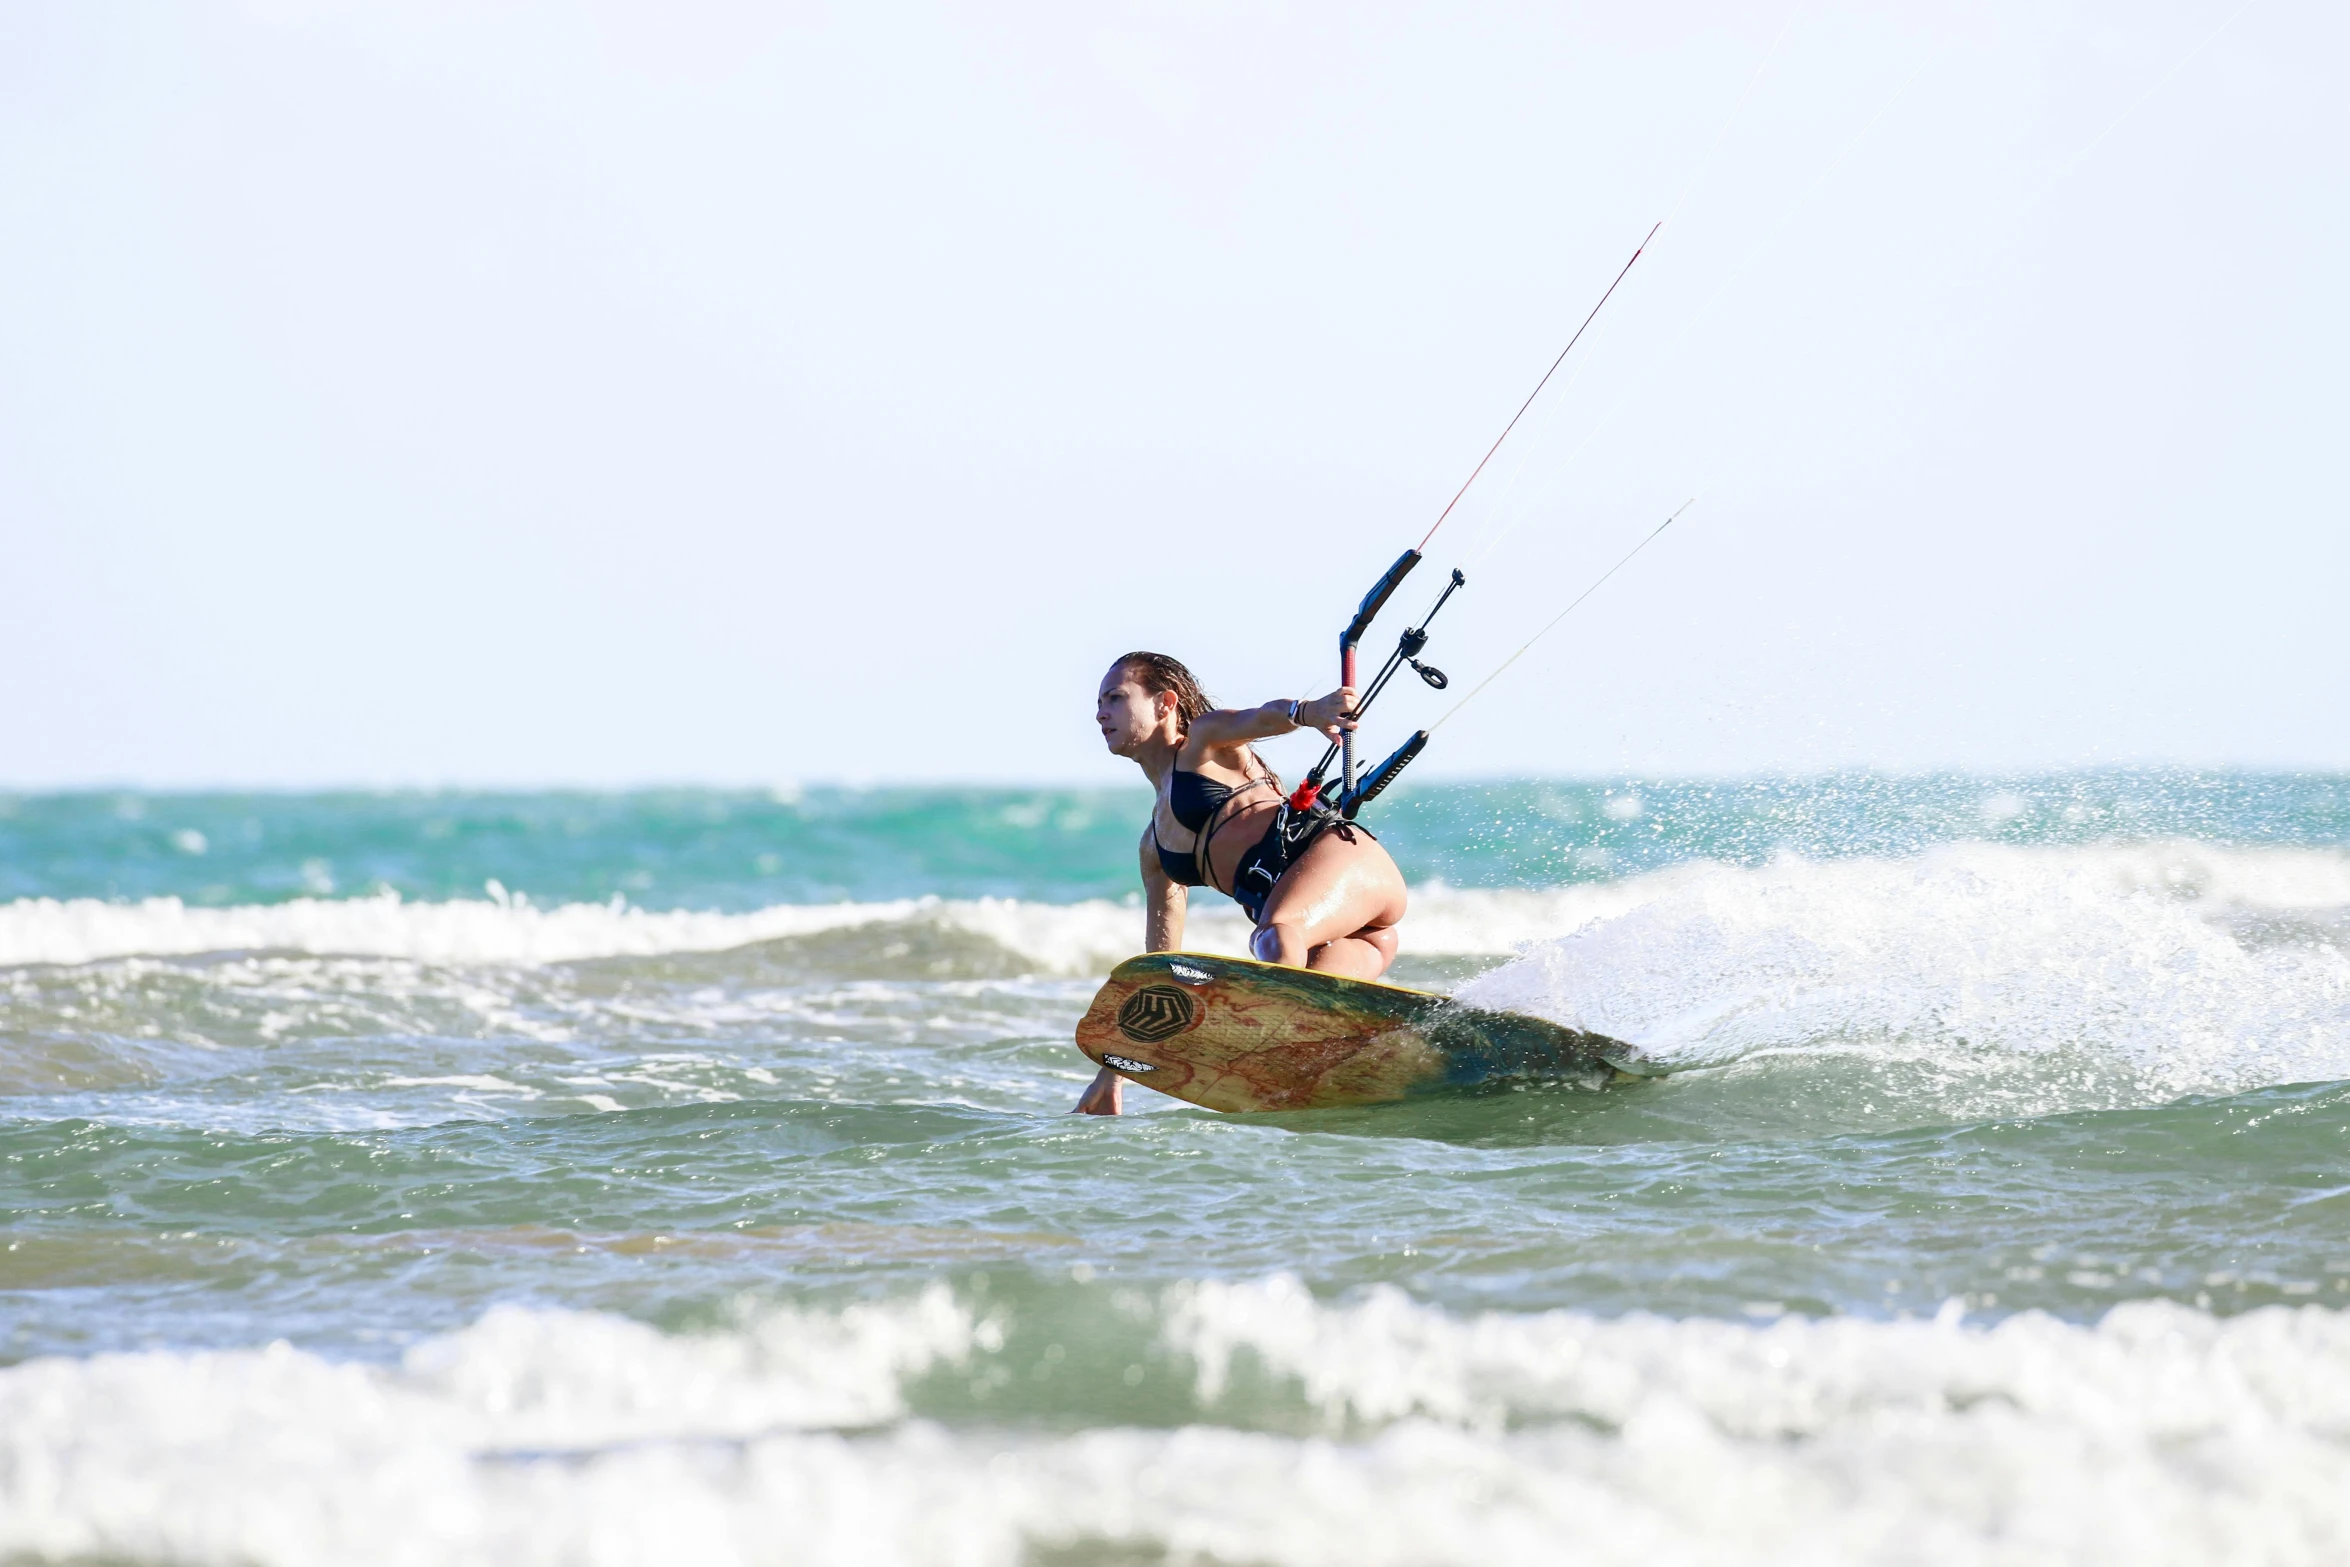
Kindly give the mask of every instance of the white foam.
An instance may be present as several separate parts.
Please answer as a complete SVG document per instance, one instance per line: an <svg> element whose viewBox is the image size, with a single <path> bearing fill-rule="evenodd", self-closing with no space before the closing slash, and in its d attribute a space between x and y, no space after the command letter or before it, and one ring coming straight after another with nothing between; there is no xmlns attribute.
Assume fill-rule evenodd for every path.
<svg viewBox="0 0 2350 1567"><path fill-rule="evenodd" d="M2275 1307L2228 1320L2162 1303L2121 1306L2093 1327L2028 1314L1986 1327L1960 1321L1598 1319L1572 1312L1457 1316L1382 1289L1335 1306L1280 1280L1174 1288L1153 1306L1164 1351L1191 1358L1201 1400L1180 1428L943 1427L905 1417L908 1379L1004 1351L988 1325L938 1291L905 1303L773 1314L731 1332L681 1337L591 1314L506 1308L385 1368L340 1364L290 1348L47 1359L0 1371L0 1556L341 1563L1016 1563L1040 1548L1112 1541L1120 1554L1355 1567L1533 1563L2172 1563L2341 1561L2350 1531L2350 1313ZM1237 1425L1228 1390L1244 1354L1327 1428L1314 1437Z"/></svg>
<svg viewBox="0 0 2350 1567"><path fill-rule="evenodd" d="M852 1305L837 1313L786 1308L765 1312L734 1332L674 1337L627 1319L598 1314L500 1307L462 1333L427 1342L408 1354L395 1384L403 1392L461 1412L476 1446L515 1448L568 1447L671 1437L744 1437L782 1428L866 1426L902 1415L901 1381L994 1340L994 1333L938 1286L908 1302Z"/></svg>
<svg viewBox="0 0 2350 1567"><path fill-rule="evenodd" d="M530 965L598 958L718 951L761 942L871 926L917 925L987 937L1056 971L1087 972L1106 968L1136 948L1141 914L1107 901L1054 905L995 899L956 901L933 898L823 905L778 905L746 913L651 911L616 904L567 904L541 908L518 901L409 902L387 895L352 899L304 898L276 904L193 908L172 897L120 903L91 900L24 899L0 906L0 965L78 964L125 956L171 956L247 950L400 958L440 964Z"/></svg>
<svg viewBox="0 0 2350 1567"><path fill-rule="evenodd" d="M1349 1304L1325 1305L1291 1277L1179 1285L1171 1291L1164 1337L1197 1362L1201 1397L1212 1406L1226 1391L1242 1350L1297 1386L1333 1430L1422 1418L1487 1431L1564 1418L1628 1430L1660 1397L1688 1407L1728 1437L1771 1441L1866 1427L1889 1413L1953 1414L1993 1398L2019 1412L2177 1441L2250 1423L2350 1435L2350 1312L2274 1308L2224 1320L2165 1300L2122 1304L2091 1330L2033 1311L1969 1329L1954 1305L1928 1320L1779 1317L1765 1324L1636 1316L1607 1320L1572 1311L1457 1317L1379 1285Z"/></svg>
<svg viewBox="0 0 2350 1567"><path fill-rule="evenodd" d="M2350 1076L2350 951L2308 917L2350 908L2350 856L2318 851L2228 850L2184 843L2086 849L2026 849L1959 845L1904 860L1783 861L1753 870L1699 864L1611 886L1618 906L1461 987L1463 1000L1544 1015L1631 1041L1666 1061L1703 1066L1800 1050L1856 1051L1955 1065L1970 1057L2063 1056L2129 1075L2138 1091L2159 1096ZM2232 927L2247 916L2294 917L2307 928L2301 941L2244 941Z"/></svg>
<svg viewBox="0 0 2350 1567"><path fill-rule="evenodd" d="M1700 862L1620 880L1537 890L1463 890L1432 883L1415 889L1402 937L1405 952L1422 956L1500 956L1660 908L1777 908L1777 926L1830 944L1910 900L1943 900L1945 940L2007 939L1993 925L2028 907L2038 928L2073 913L2167 907L2183 926L2230 914L2307 914L2350 910L2350 855L2327 850L2243 848L2166 842L2082 848L2015 848L1964 844L1906 860L1783 861L1753 869ZM261 950L410 959L441 964L528 965L601 958L704 952L834 931L895 926L982 937L1054 974L1097 974L1140 948L1142 914L1136 905L1099 899L1069 904L927 897L876 902L773 906L744 913L645 910L615 903L536 906L515 897L411 903L391 896L301 899L275 904L193 908L172 897L132 901L23 899L0 906L0 966L85 963L112 958ZM1224 900L1200 898L1188 918L1187 945L1202 951L1244 952L1248 925ZM1680 963L1708 955L1659 953Z"/></svg>
<svg viewBox="0 0 2350 1567"><path fill-rule="evenodd" d="M176 956L250 950L408 959L439 964L530 965L591 959L725 950L755 943L860 928L902 927L982 937L1054 974L1099 974L1141 948L1142 915L1138 907L1104 900L1051 904L1005 899L949 900L934 897L883 902L774 906L746 913L656 912L614 904L570 904L541 908L519 901L463 900L418 904L387 895L352 899L299 899L277 904L193 908L172 897L117 904L98 900L26 899L0 906L0 965L79 964L129 956ZM1421 893L1411 929L1415 953L1503 955L1527 939L1579 922L1613 901L1576 890L1557 893L1434 890ZM1187 945L1196 951L1245 952L1249 926L1234 908L1204 900L1188 919Z"/></svg>

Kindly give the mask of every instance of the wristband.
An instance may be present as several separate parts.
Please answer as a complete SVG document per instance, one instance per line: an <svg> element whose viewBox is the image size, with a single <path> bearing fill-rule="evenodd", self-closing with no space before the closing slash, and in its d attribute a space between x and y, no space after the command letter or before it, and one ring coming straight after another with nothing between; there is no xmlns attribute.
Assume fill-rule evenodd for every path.
<svg viewBox="0 0 2350 1567"><path fill-rule="evenodd" d="M1293 699L1289 705L1288 714L1288 720L1293 727L1299 727L1299 711L1300 703L1299 699Z"/></svg>

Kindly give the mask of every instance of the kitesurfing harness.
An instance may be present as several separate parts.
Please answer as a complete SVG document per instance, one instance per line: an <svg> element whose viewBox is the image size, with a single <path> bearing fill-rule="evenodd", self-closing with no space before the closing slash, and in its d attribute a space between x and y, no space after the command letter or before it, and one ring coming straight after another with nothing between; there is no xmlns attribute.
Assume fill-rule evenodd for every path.
<svg viewBox="0 0 2350 1567"><path fill-rule="evenodd" d="M1267 831L1245 851L1235 868L1231 888L1215 887L1209 848L1217 831L1233 811L1233 802L1256 788L1271 785L1272 778L1262 774L1237 785L1225 785L1180 767L1170 775L1167 805L1176 822L1194 832L1194 845L1189 851L1169 849L1158 840L1156 811L1150 826L1151 844L1167 879L1183 886L1205 886L1228 892L1253 921L1260 919L1266 902L1285 871L1321 833L1335 828L1347 832L1368 832L1329 807L1319 805L1297 812L1284 803Z"/></svg>

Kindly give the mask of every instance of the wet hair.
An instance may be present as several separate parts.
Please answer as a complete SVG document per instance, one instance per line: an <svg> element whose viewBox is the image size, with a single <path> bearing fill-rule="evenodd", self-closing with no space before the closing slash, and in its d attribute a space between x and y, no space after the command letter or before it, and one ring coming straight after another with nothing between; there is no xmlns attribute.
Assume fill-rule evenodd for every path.
<svg viewBox="0 0 2350 1567"><path fill-rule="evenodd" d="M1169 655L1145 651L1135 651L1122 655L1111 667L1133 678L1147 696L1171 692L1176 696L1179 721L1186 735L1195 719L1215 706L1186 665ZM1281 788L1280 777L1250 745L1240 748L1259 773Z"/></svg>
<svg viewBox="0 0 2350 1567"><path fill-rule="evenodd" d="M1196 717L1212 708L1213 704L1187 666L1169 655L1145 651L1134 651L1121 656L1111 667L1130 675L1148 696L1172 692L1177 697L1177 712L1182 728L1187 732Z"/></svg>

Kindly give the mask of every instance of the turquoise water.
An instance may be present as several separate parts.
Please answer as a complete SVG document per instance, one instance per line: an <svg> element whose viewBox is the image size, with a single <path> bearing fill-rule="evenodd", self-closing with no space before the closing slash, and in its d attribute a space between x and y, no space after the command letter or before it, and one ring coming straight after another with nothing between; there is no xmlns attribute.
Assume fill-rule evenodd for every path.
<svg viewBox="0 0 2350 1567"><path fill-rule="evenodd" d="M2112 772L2051 777L1521 783L1400 790L1376 821L1416 889L1397 977L1630 1038L1677 1071L1608 1093L1538 1088L1357 1112L1223 1118L1141 1092L1120 1121L1065 1115L1090 1070L1068 1038L1101 973L1136 945L1137 793L1035 790L0 796L0 1557L158 1561L2329 1561L2350 1546L2350 778ZM1235 951L1246 933L1229 911L1202 910L1194 944Z"/></svg>
<svg viewBox="0 0 2350 1567"><path fill-rule="evenodd" d="M931 896L1069 901L1129 892L1144 794L1137 790L792 789L775 791L653 791L634 793L83 794L0 797L0 899L171 896L207 906L393 891L410 900L475 897L492 878L545 904L623 898L642 907L747 910L773 904ZM2237 845L2350 846L2350 780L2337 776L2106 772L2033 778L1848 776L1803 780L1543 782L1396 789L1380 802L1376 825L1411 877L1465 887L1540 886L1601 879L1700 858L1747 865L1787 852L1816 858L1909 854L1954 840L2049 845L2176 837Z"/></svg>

